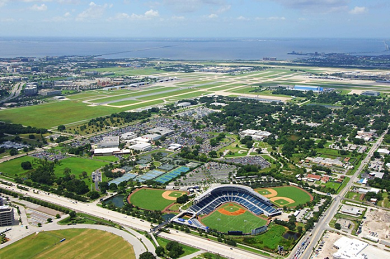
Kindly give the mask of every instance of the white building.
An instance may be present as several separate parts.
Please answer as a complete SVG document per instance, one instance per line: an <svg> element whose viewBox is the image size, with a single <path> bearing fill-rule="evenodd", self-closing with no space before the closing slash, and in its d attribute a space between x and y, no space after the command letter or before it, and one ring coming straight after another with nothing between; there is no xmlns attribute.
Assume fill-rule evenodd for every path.
<svg viewBox="0 0 390 259"><path fill-rule="evenodd" d="M334 247L338 249L338 251L337 252L333 254L333 258L338 259L366 259L366 256L362 253L361 253L368 245L368 244L359 240L353 239L348 238L343 236L338 240L334 243Z"/></svg>
<svg viewBox="0 0 390 259"><path fill-rule="evenodd" d="M243 137L248 136L252 137L252 139L256 141L260 141L264 139L269 137L272 133L266 131L256 130L248 129L239 133L240 137Z"/></svg>
<svg viewBox="0 0 390 259"><path fill-rule="evenodd" d="M152 147L150 143L138 143L140 144L136 144L129 147L130 149L143 152L146 151L151 150Z"/></svg>
<svg viewBox="0 0 390 259"><path fill-rule="evenodd" d="M123 134L122 133L121 138L125 140L129 140L133 139L137 137L136 133L132 132L127 132Z"/></svg>

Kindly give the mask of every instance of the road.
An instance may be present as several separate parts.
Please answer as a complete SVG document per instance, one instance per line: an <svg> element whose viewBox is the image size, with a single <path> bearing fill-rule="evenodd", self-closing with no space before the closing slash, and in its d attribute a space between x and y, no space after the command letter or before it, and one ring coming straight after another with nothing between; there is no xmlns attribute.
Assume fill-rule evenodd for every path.
<svg viewBox="0 0 390 259"><path fill-rule="evenodd" d="M123 226L131 227L133 229L150 232L151 223L136 218L102 208L92 204L77 202L68 198L51 194L25 186L30 189L27 191L23 191L13 186L11 187L0 183L0 187L4 189L10 189L13 191L58 205L69 208L78 212L82 212L90 215L112 221ZM159 233L161 237L176 241L186 245L207 251L219 254L227 258L254 259L263 259L269 258L254 253L236 248L233 248L224 244L215 242L205 239L172 229L170 233ZM39 192L34 194L33 190Z"/></svg>
<svg viewBox="0 0 390 259"><path fill-rule="evenodd" d="M15 84L12 89L11 88L10 94L9 96L0 101L0 103L4 103L10 100L19 96L22 90L24 84L25 84L24 82L20 82L20 83Z"/></svg>
<svg viewBox="0 0 390 259"><path fill-rule="evenodd" d="M378 139L374 145L373 145L365 158L361 163L359 167L346 186L334 199L332 203L324 214L325 216L321 217L312 231L312 235L309 239L310 243L305 249L297 258L308 259L313 251L315 246L321 238L325 230L329 228L329 223L333 218L337 212L340 205L342 199L349 190L367 164L368 164L373 154L380 146L384 138L388 131L385 131ZM298 248L298 245L291 254L290 258L294 258L296 252ZM301 239L303 240L308 237L307 235Z"/></svg>

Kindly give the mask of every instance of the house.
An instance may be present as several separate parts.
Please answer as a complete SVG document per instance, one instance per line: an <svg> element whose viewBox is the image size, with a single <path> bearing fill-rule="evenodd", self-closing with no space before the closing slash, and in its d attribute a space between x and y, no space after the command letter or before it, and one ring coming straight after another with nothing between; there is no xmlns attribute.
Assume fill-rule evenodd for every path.
<svg viewBox="0 0 390 259"><path fill-rule="evenodd" d="M309 181L319 181L321 179L321 175L308 174L306 177Z"/></svg>
<svg viewBox="0 0 390 259"><path fill-rule="evenodd" d="M330 177L328 176L322 176L321 181L325 183L327 183L330 179Z"/></svg>

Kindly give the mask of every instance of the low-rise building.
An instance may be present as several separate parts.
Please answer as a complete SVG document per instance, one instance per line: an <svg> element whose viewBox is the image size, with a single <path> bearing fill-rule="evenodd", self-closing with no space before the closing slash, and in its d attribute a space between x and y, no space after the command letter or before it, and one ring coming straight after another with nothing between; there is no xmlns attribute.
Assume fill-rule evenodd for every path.
<svg viewBox="0 0 390 259"><path fill-rule="evenodd" d="M2 205L4 206L0 206L0 226L6 226L13 225L14 219L14 213L13 208L7 205Z"/></svg>
<svg viewBox="0 0 390 259"><path fill-rule="evenodd" d="M343 205L340 210L341 213L350 215L355 216L359 216L363 213L364 209L365 208L355 207L356 206Z"/></svg>
<svg viewBox="0 0 390 259"><path fill-rule="evenodd" d="M149 143L141 143L137 144L134 145L130 146L129 145L129 149L130 149L143 152L146 151L148 151L152 149L152 145Z"/></svg>

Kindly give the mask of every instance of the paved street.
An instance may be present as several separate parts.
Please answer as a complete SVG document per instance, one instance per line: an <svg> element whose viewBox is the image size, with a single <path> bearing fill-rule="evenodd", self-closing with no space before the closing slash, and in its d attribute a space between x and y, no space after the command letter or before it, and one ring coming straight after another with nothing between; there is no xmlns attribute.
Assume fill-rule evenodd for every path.
<svg viewBox="0 0 390 259"><path fill-rule="evenodd" d="M27 191L23 191L14 187L10 187L1 183L0 188L9 189L36 198L69 208L78 212L82 212L94 216L115 222L121 225L130 227L137 230L146 231L150 231L150 223L145 221L122 214L114 211L110 211L92 204L79 202L64 197L46 193L40 190L34 190L40 193L34 193L32 188ZM266 257L236 248L232 248L224 244L215 242L178 231L171 230L171 233L159 233L161 237L180 242L180 243L215 253L218 253L223 256L229 258L252 259L268 258ZM151 245L145 242L148 248ZM144 236L142 240L146 239Z"/></svg>
<svg viewBox="0 0 390 259"><path fill-rule="evenodd" d="M367 164L368 164L373 154L380 146L384 138L387 133L386 130L371 148L366 157L361 163L359 167L346 186L334 199L332 203L326 212L324 212L324 216L320 218L317 224L312 231L312 236L313 237L309 238L310 243L302 253L297 258L307 259L311 257L310 256L315 246L321 238L325 230L329 228L329 223L333 218L337 212L341 202L341 200L349 190ZM291 254L290 258L294 258L296 250L297 251L298 245ZM307 235L301 239L303 240L306 239Z"/></svg>

